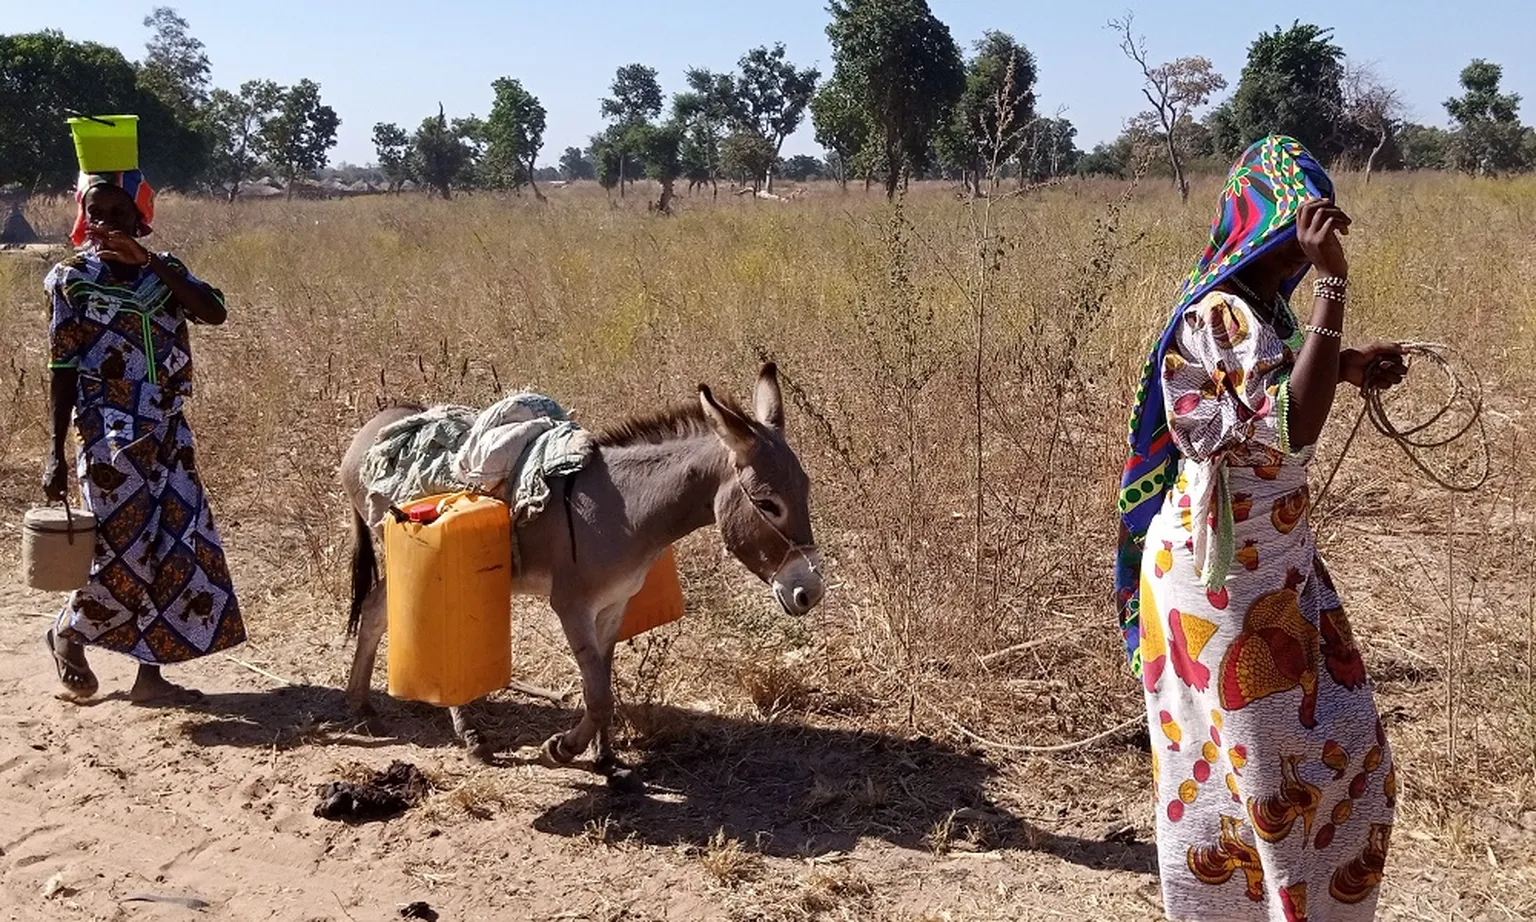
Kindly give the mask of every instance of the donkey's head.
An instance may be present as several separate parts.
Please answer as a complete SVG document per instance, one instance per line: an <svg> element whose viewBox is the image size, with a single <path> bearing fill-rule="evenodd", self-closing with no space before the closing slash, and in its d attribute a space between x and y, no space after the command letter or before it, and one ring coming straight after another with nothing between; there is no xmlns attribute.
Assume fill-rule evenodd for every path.
<svg viewBox="0 0 1536 922"><path fill-rule="evenodd" d="M753 418L716 400L708 387L701 384L698 395L705 418L728 451L732 472L723 482L715 498L716 521L728 550L771 587L777 601L788 615L804 615L820 602L825 592L819 554L814 545L809 510L809 480L798 459L785 440L782 396L775 365L769 363L763 368L755 388Z"/></svg>

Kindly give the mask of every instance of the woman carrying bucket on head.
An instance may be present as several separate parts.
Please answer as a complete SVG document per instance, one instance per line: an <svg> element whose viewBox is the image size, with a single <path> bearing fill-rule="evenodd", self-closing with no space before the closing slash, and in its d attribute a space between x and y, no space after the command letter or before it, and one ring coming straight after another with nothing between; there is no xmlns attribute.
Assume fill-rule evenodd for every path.
<svg viewBox="0 0 1536 922"><path fill-rule="evenodd" d="M129 698L139 702L183 699L197 694L163 679L159 666L197 658L244 642L245 630L220 541L196 464L192 437L182 407L193 388L188 321L220 325L227 315L221 292L194 277L174 256L150 253L137 241L152 230L154 193L136 169L136 145L94 149L77 129L76 138L82 169L76 191L78 214L71 238L80 252L53 267L44 282L51 304L50 341L52 448L43 486L49 500L65 500L69 484L64 445L72 416L80 446L77 472L87 508L96 518L95 555L86 584L74 592L46 639L67 698L81 700L96 694L99 684L84 655L87 644L125 654L141 663ZM133 125L132 117L113 117L112 123Z"/></svg>
<svg viewBox="0 0 1536 922"><path fill-rule="evenodd" d="M1188 922L1363 922L1373 918L1395 811L1397 776L1359 649L1308 525L1307 466L1340 384L1377 388L1398 384L1406 371L1401 347L1381 342L1342 350L1349 267L1341 241L1352 221L1334 202L1332 183L1312 156L1293 139L1272 136L1253 145L1234 166L1222 192L1220 215L1143 375L1120 497L1122 528L1116 586L1131 663L1143 682L1151 739L1160 877L1167 917ZM1309 323L1299 324L1287 300L1309 269L1316 271Z"/></svg>

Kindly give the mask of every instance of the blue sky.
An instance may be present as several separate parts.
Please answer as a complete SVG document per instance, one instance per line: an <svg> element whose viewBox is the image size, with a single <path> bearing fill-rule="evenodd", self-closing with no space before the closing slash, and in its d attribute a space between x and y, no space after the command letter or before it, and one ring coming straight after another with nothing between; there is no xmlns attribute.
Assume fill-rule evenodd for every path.
<svg viewBox="0 0 1536 922"><path fill-rule="evenodd" d="M794 63L832 70L824 0L664 0L652 5L601 0L439 0L435 2L271 0L255 5L216 0L172 0L211 55L215 84L230 87L259 76L287 83L312 77L343 120L333 161L369 162L373 124L391 120L412 129L442 101L450 115L487 113L493 78L513 75L541 99L549 113L544 159L552 164L564 147L584 143L602 124L597 105L618 66L637 61L658 69L664 93L681 89L683 70L691 65L730 70L745 49L783 41ZM1248 7L1202 0L1083 0L1043 3L997 0L930 0L931 7L965 48L987 28L1008 31L1033 51L1039 62L1038 106L1045 113L1061 107L1079 129L1080 147L1111 138L1142 105L1137 75L1103 24L1131 8L1156 60L1205 54L1234 85L1250 42L1259 32L1296 18L1335 28L1338 42L1354 60L1370 62L1401 90L1415 119L1436 125L1446 121L1440 103L1455 92L1458 72L1474 56L1503 64L1505 90L1525 96L1524 121L1536 121L1536 59L1527 45L1536 23L1534 0L1395 0L1338 0ZM0 30L10 33L55 28L72 38L117 45L131 58L141 57L147 32L139 23L151 6L112 0L0 0ZM808 125L787 143L785 153L820 153ZM651 9L666 10L660 17L636 14Z"/></svg>

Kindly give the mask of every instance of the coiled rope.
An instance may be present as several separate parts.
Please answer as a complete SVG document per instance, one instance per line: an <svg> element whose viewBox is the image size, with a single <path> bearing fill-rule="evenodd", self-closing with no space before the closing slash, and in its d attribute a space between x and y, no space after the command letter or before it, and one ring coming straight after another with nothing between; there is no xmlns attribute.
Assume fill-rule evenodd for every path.
<svg viewBox="0 0 1536 922"><path fill-rule="evenodd" d="M1422 421L1409 425L1398 424L1389 416L1384 388L1371 383L1378 369L1368 368L1361 392L1363 404L1349 435L1321 491L1312 506L1319 509L1363 424L1368 418L1376 431L1395 444L1414 465L1436 485L1456 493L1472 493L1487 483L1491 470L1491 449L1483 417L1483 398L1481 381L1474 371L1445 344L1429 342L1406 342L1400 344L1411 368L1416 358L1437 366L1446 382L1448 393L1439 408ZM1435 470L1420 457L1420 451L1447 447L1475 430L1478 443L1478 460L1469 479L1454 479L1453 475ZM1430 434L1430 430L1459 408L1464 408L1465 421L1448 434ZM1468 369L1466 375L1458 370L1458 365Z"/></svg>

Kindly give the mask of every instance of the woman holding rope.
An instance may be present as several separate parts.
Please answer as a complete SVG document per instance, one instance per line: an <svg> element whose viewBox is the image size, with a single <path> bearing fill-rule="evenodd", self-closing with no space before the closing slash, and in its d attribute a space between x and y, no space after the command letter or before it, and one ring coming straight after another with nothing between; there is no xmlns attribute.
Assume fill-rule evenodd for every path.
<svg viewBox="0 0 1536 922"><path fill-rule="evenodd" d="M1373 918L1398 789L1394 767L1359 650L1308 525L1307 466L1341 383L1378 388L1397 385L1407 373L1403 350L1385 342L1341 350L1348 295L1348 265L1341 242L1352 221L1333 201L1333 183L1297 141L1276 135L1254 144L1236 163L1225 185L1208 247L1183 286L1172 317L1147 365L1132 422L1132 453L1122 480L1117 596L1131 663L1143 682L1153 754L1158 849L1165 913L1178 921L1354 922ZM1309 269L1316 272L1309 321L1299 324L1287 300Z"/></svg>

